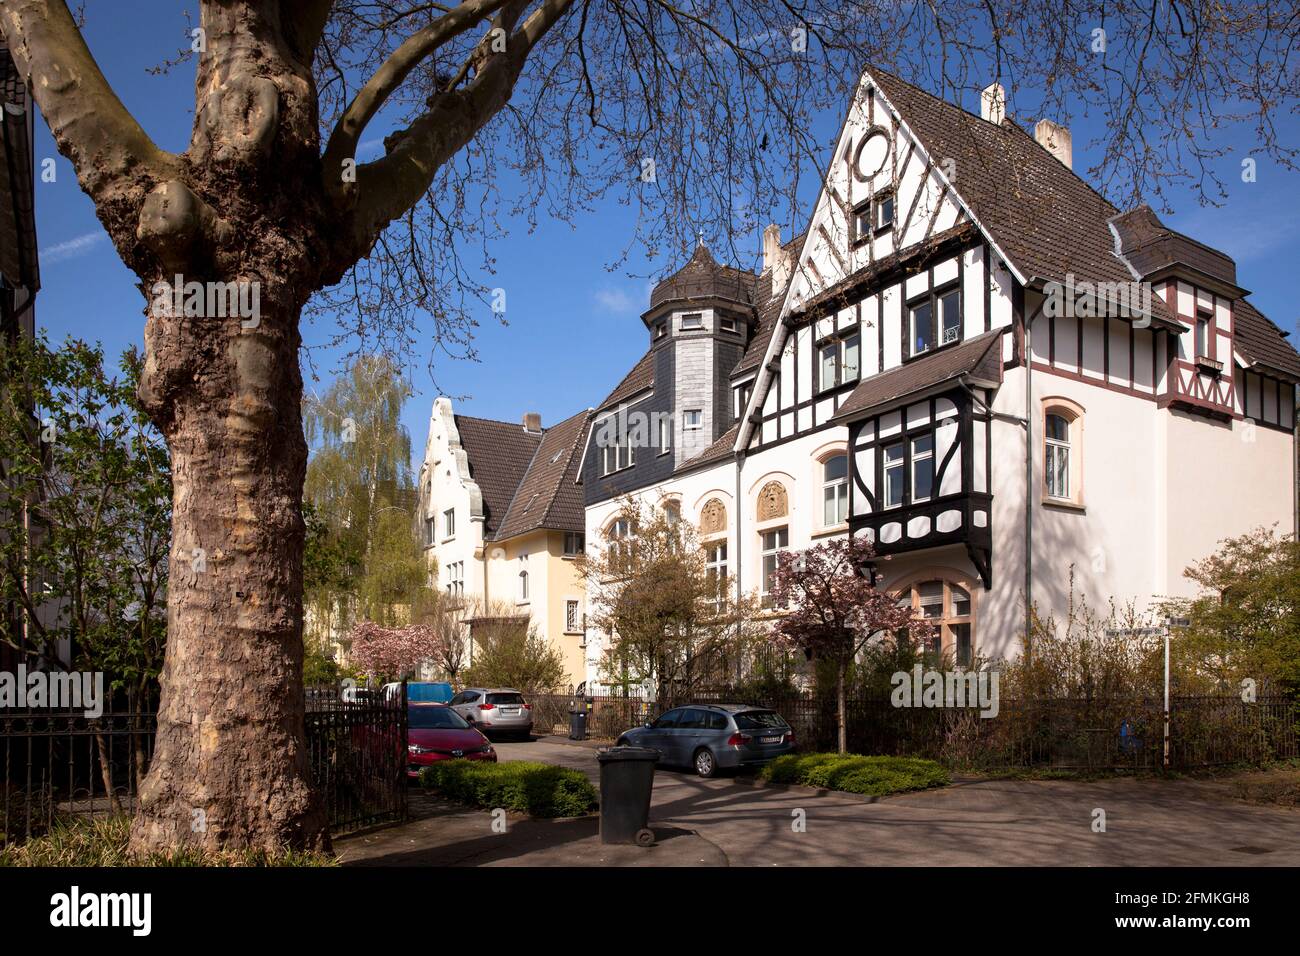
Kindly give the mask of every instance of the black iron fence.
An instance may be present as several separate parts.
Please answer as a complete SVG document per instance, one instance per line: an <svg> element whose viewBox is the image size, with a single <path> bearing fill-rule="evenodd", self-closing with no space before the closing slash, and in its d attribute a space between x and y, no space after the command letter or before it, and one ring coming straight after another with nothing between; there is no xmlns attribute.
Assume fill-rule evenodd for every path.
<svg viewBox="0 0 1300 956"><path fill-rule="evenodd" d="M152 758L157 706L156 688L145 694L107 694L101 715L88 718L82 710L34 708L0 710L0 846L21 842L50 828L59 819L134 812L137 791ZM404 685L387 698L377 693L345 693L342 686L311 687L307 692L306 737L313 778L325 803L331 832L335 834L406 818L406 777L407 715Z"/></svg>
<svg viewBox="0 0 1300 956"><path fill-rule="evenodd" d="M994 769L1048 767L1067 769L1161 769L1164 764L1163 704L1161 699L1001 701L996 716L982 716L978 708L938 707L896 707L887 699L850 698L846 702L847 750L857 753L929 757L959 769ZM1188 769L1263 762L1300 757L1300 711L1296 702L1281 696L1265 697L1249 704L1235 697L1176 697L1171 699L1169 768ZM838 711L834 695L802 694L743 696L720 690L673 698L534 696L535 725L540 732L568 726L568 711L576 704L588 709L588 736L611 739L672 707L690 703L748 703L777 710L793 726L800 751L836 750L838 740Z"/></svg>
<svg viewBox="0 0 1300 956"><path fill-rule="evenodd" d="M404 820L407 814L407 743L408 715L405 683L394 694L330 685L308 687L307 692L306 735L314 782L326 805L331 832L336 834L375 825Z"/></svg>
<svg viewBox="0 0 1300 956"><path fill-rule="evenodd" d="M157 704L156 692L132 693L105 693L101 713L91 718L84 710L32 708L0 710L0 844L16 843L47 830L56 818L132 812L138 788L152 756Z"/></svg>

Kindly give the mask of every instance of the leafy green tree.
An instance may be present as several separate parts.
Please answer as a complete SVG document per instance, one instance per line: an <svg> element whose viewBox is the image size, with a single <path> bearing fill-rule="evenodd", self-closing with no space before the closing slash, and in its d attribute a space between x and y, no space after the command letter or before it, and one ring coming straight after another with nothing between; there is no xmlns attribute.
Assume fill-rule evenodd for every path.
<svg viewBox="0 0 1300 956"><path fill-rule="evenodd" d="M610 636L602 662L603 682L627 690L653 683L661 697L682 695L708 684L728 683L766 637L757 600L751 595L736 595L725 578L718 580L710 571L693 525L680 519L675 510L628 498L605 535L602 549L578 557L576 567L586 584L594 625Z"/></svg>
<svg viewBox="0 0 1300 956"><path fill-rule="evenodd" d="M564 682L566 671L563 656L539 634L527 615L517 616L512 606L502 604L475 615L473 661L464 674L465 685L496 687L509 687L532 692L549 692L558 689Z"/></svg>
<svg viewBox="0 0 1300 956"><path fill-rule="evenodd" d="M160 435L134 401L142 363L135 349L123 354L118 375L105 368L102 349L71 338L59 349L50 349L43 338L0 341L0 447L0 598L17 612L3 622L1 638L33 664L104 672L110 687L143 696L159 678L165 646L172 493L167 450ZM136 740L135 769L143 774L143 740Z"/></svg>
<svg viewBox="0 0 1300 956"><path fill-rule="evenodd" d="M141 689L158 675L165 641L165 608L170 540L171 489L167 453L160 435L138 409L134 397L141 361L133 349L122 357L120 375L106 370L101 349L72 338L55 351L43 339L0 342L0 375L8 385L0 394L0 459L3 463L0 509L0 593L19 610L27 641L6 629L5 641L30 658L105 671L117 686Z"/></svg>
<svg viewBox="0 0 1300 956"><path fill-rule="evenodd" d="M407 623L430 599L428 584L430 572L416 532L417 495L410 463L412 442L401 422L402 407L412 391L396 365L384 356L362 356L321 396L308 399L305 409L306 434L313 451L307 470L304 508L307 525L304 573L305 602L312 625L309 636L317 640L340 640L358 621L371 621L387 628Z"/></svg>
<svg viewBox="0 0 1300 956"><path fill-rule="evenodd" d="M1187 628L1177 628L1172 653L1203 674L1210 675L1222 690L1237 691L1243 679L1253 679L1257 685L1271 685L1293 695L1300 691L1300 544L1292 537L1264 527L1222 542L1218 551L1187 568L1183 574L1201 589L1195 599L1167 602L1164 612L1189 619Z"/></svg>

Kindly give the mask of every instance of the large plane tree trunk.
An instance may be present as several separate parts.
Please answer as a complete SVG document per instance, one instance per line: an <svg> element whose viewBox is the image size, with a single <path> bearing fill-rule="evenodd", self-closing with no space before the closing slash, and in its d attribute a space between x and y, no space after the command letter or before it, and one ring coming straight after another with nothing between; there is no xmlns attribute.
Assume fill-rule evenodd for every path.
<svg viewBox="0 0 1300 956"><path fill-rule="evenodd" d="M153 400L161 388L173 388L162 423L171 453L173 481L173 538L168 615L168 635L154 758L141 791L131 846L139 851L191 843L215 847L325 846L324 815L313 795L304 739L301 497L307 457L299 413L302 387L298 364L297 301L264 302L259 328L243 328L239 319L205 319L203 359L194 367L166 368L169 352L161 342L177 331L175 319L149 319L150 358L141 392Z"/></svg>
<svg viewBox="0 0 1300 956"><path fill-rule="evenodd" d="M197 74L199 112L180 176L154 184L141 205L135 237L148 253L137 267L150 298L140 399L169 444L174 490L167 643L154 756L140 795L130 846L138 852L192 845L214 848L328 847L325 815L312 785L304 734L301 502L307 455L301 420L300 313L309 295L320 286L329 230L319 175L318 138L309 72L284 41L271 4L203 4L207 50Z"/></svg>
<svg viewBox="0 0 1300 956"><path fill-rule="evenodd" d="M330 0L202 0L194 120L190 144L182 154L159 149L122 104L99 70L66 4L60 0L2 0L0 30L62 154L71 161L118 253L150 299L139 399L170 445L174 495L167 640L155 752L142 787L130 843L136 853L192 845L216 849L327 847L325 817L312 790L304 740L301 499L307 454L300 420L299 317L312 292L339 282L391 222L423 199L435 175L507 102L531 49L572 4L570 0L547 0L521 20L526 4L513 0L473 0L412 34L353 98L322 152L312 60L333 4ZM471 29L480 34L457 89L429 98L427 111L391 140L382 159L357 166L358 137L397 86L443 44ZM209 283L244 283L257 288L258 316L213 314ZM505 53L492 50L487 19L511 34ZM177 279L186 286L180 310L165 307ZM189 283L200 283L203 305L189 312Z"/></svg>

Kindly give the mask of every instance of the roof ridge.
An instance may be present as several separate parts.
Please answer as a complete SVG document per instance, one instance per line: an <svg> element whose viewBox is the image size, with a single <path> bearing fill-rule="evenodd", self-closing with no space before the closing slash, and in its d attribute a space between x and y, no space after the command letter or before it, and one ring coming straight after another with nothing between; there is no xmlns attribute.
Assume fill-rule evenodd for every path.
<svg viewBox="0 0 1300 956"><path fill-rule="evenodd" d="M541 433L531 433L524 429L520 423L453 412L453 418L462 418L492 424L501 425L518 429L526 435L533 437L539 437L547 431L547 428L543 428Z"/></svg>

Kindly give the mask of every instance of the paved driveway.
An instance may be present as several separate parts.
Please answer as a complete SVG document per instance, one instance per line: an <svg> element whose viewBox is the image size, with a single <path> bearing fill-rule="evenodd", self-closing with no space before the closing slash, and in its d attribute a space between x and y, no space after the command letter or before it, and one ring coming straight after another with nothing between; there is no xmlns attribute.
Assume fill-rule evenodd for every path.
<svg viewBox="0 0 1300 956"><path fill-rule="evenodd" d="M1202 782L1116 779L1089 783L1058 781L981 781L874 801L851 795L819 792L806 788L769 788L730 778L703 780L685 772L662 770L657 772L650 825L674 833L693 832L730 865L984 865L1183 866L1300 865L1300 810L1252 806L1230 798L1222 786ZM501 760L530 759L578 768L596 779L599 768L592 749L546 737L531 742L498 744ZM1096 809L1105 811L1105 832L1092 832Z"/></svg>

